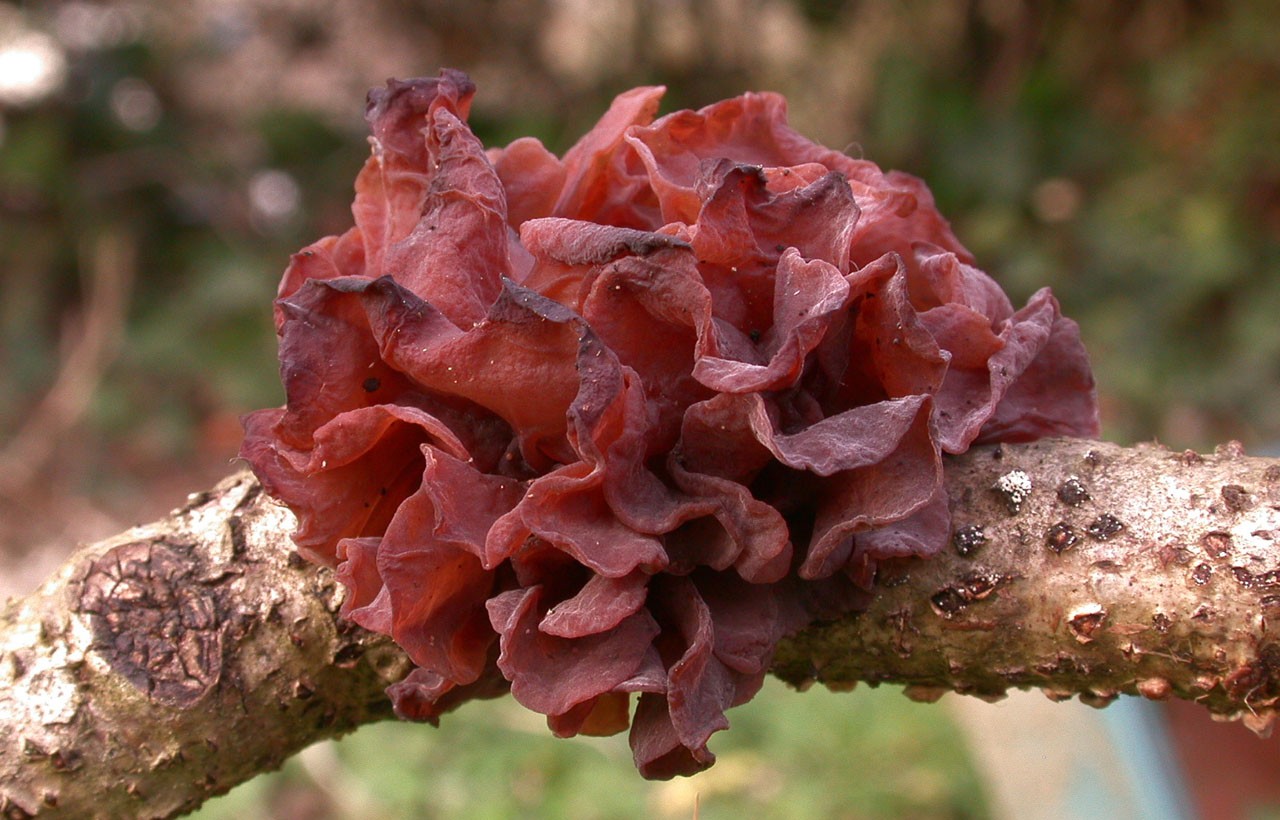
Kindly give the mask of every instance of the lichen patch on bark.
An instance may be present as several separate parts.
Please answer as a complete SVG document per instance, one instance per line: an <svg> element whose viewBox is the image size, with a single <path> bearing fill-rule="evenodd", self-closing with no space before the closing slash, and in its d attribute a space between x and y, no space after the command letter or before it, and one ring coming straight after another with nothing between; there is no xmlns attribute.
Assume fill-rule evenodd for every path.
<svg viewBox="0 0 1280 820"><path fill-rule="evenodd" d="M184 709L196 704L220 681L228 611L211 589L193 577L197 565L190 556L191 545L136 540L116 547L90 562L77 602L77 612L87 617L94 633L95 649L109 666L157 703Z"/></svg>

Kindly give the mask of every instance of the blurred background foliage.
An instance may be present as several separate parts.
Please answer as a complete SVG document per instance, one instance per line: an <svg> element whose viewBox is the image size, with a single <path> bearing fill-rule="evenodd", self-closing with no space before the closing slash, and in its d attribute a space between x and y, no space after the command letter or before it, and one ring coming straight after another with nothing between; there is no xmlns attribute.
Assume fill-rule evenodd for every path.
<svg viewBox="0 0 1280 820"><path fill-rule="evenodd" d="M252 0L0 2L0 543L7 592L27 586L71 544L161 512L227 471L239 439L238 414L280 402L268 305L289 253L319 236L347 228L351 182L365 155L362 95L388 77L434 73L442 64L465 68L480 85L472 124L489 145L532 133L560 152L598 116L614 93L638 84L668 84L667 110L702 105L749 88L784 92L797 128L821 141L926 178L960 237L1017 301L1048 284L1081 325L1098 373L1107 437L1126 442L1156 437L1173 447L1203 447L1229 437L1257 446L1280 439L1280 21L1270 0L1180 0L1045 2L1002 0L401 0ZM974 803L952 796L907 813L968 815Z"/></svg>

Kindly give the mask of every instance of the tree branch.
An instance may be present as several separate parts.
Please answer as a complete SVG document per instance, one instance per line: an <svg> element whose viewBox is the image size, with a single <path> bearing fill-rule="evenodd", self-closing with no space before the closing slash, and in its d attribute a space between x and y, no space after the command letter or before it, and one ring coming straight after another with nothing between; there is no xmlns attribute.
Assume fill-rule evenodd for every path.
<svg viewBox="0 0 1280 820"><path fill-rule="evenodd" d="M783 645L775 660L774 673L797 686L816 679L837 687L861 681L904 682L909 696L931 701L947 690L996 699L1011 687L1040 687L1054 700L1078 696L1086 703L1103 707L1120 694L1196 700L1223 717L1240 718L1257 731L1269 731L1280 694L1280 646L1274 628L1280 605L1280 460L1244 457L1236 442L1207 457L1150 446L1129 449L1083 440L1055 440L1026 445L977 449L948 463L947 476L955 536L947 554L882 569L877 593L866 612L841 622L811 628ZM1018 470L1030 479L1030 492L1020 505L997 485L1016 486Z"/></svg>
<svg viewBox="0 0 1280 820"><path fill-rule="evenodd" d="M299 560L287 544L295 522L288 511L270 501L250 474L241 473L190 499L188 505L154 524L136 528L78 552L45 584L24 600L11 602L0 618L0 737L0 809L6 817L166 817L181 814L263 771L272 770L307 745L392 715L382 688L406 674L410 665L392 643L336 618L342 592L331 576Z"/></svg>
<svg viewBox="0 0 1280 820"><path fill-rule="evenodd" d="M1272 637L1268 622L1280 609L1280 461L1244 457L1236 444L1207 457L1070 439L979 448L948 462L947 479L957 533L950 548L934 559L882 566L877 593L866 613L806 630L779 647L774 673L800 687L817 680L838 689L864 681L906 683L908 695L930 701L948 690L996 698L1010 687L1040 686L1054 699L1074 696L1101 706L1123 693L1192 699L1261 730L1271 727L1280 693L1280 642ZM289 547L291 514L265 497L252 477L239 473L162 520L83 549L35 593L6 607L0 622L0 809L6 816L174 816L260 773L314 742L390 716L383 688L408 672L408 662L390 642L337 619L342 593L329 572L299 562Z"/></svg>

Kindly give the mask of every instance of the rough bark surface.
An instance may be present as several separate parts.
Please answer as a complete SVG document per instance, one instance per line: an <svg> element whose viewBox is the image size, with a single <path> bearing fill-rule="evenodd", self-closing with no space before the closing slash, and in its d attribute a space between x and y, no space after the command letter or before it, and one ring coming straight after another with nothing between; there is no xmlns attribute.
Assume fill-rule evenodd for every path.
<svg viewBox="0 0 1280 820"><path fill-rule="evenodd" d="M381 689L407 672L407 662L391 643L335 618L342 591L330 576L294 558L287 547L293 516L266 498L252 476L243 472L198 495L163 521L133 529L80 551L30 597L10 603L0 616L0 811L4 817L166 817L181 814L259 772L277 768L286 758L319 739L335 736L392 713Z"/></svg>
<svg viewBox="0 0 1280 820"><path fill-rule="evenodd" d="M1246 457L1234 442L1206 456L1150 446L1129 449L1076 439L977 449L948 463L947 480L954 520L951 550L938 558L882 568L871 608L856 617L810 629L784 644L775 659L774 674L800 687L816 679L837 688L861 681L904 683L909 696L930 701L948 690L996 699L1009 688L1041 687L1051 699L1079 698L1100 707L1122 694L1195 700L1223 718L1239 718L1261 733L1272 726L1280 685L1280 461Z"/></svg>
<svg viewBox="0 0 1280 820"><path fill-rule="evenodd" d="M816 680L838 689L861 681L906 683L913 698L932 699L949 690L995 698L1010 687L1041 687L1051 696L1104 705L1121 693L1194 699L1220 715L1242 718L1258 730L1270 727L1280 695L1280 642L1267 619L1280 617L1280 461L1245 457L1235 445L1207 455L1058 439L1028 445L979 448L948 463L947 477L956 528L951 549L936 558L884 566L872 607L860 615L809 629L783 643L775 662L776 675L801 687ZM391 715L382 689L408 671L407 662L391 643L337 619L342 592L328 572L296 561L288 545L294 520L243 473L198 496L168 518L83 549L35 593L6 607L0 621L0 810L7 817L172 817L280 762L307 745Z"/></svg>

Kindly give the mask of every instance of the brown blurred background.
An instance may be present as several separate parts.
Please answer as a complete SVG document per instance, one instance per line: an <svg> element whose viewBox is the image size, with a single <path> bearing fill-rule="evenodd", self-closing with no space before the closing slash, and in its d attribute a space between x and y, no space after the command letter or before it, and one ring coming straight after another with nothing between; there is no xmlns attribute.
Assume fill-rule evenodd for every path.
<svg viewBox="0 0 1280 820"><path fill-rule="evenodd" d="M346 229L352 178L367 152L362 121L364 91L391 76L433 74L443 64L465 69L479 83L472 125L489 145L532 134L563 151L625 87L667 84L666 110L699 106L750 88L782 91L798 129L829 145L926 178L960 237L1017 301L1048 284L1081 325L1099 375L1107 437L1126 442L1155 437L1179 449L1237 437L1253 450L1280 440L1280 17L1269 0L1018 2L1002 0L387 0L87 1L0 2L0 595L29 588L74 545L163 512L233 468L240 412L280 402L269 303L289 253L318 236Z"/></svg>

